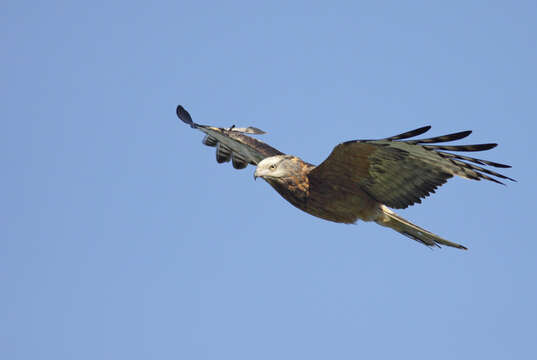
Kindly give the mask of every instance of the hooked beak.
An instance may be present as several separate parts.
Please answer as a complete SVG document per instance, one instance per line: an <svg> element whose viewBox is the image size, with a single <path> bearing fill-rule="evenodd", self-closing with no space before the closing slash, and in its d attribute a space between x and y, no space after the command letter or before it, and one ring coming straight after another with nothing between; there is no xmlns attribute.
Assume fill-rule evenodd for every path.
<svg viewBox="0 0 537 360"><path fill-rule="evenodd" d="M258 178L262 178L265 180L271 179L273 178L272 174L273 175L271 171L265 168L261 168L257 167L254 173L254 180L256 180Z"/></svg>
<svg viewBox="0 0 537 360"><path fill-rule="evenodd" d="M265 175L261 173L264 171L260 171L258 167L256 167L256 169L253 176L254 176L254 180L255 180L259 177L263 177Z"/></svg>

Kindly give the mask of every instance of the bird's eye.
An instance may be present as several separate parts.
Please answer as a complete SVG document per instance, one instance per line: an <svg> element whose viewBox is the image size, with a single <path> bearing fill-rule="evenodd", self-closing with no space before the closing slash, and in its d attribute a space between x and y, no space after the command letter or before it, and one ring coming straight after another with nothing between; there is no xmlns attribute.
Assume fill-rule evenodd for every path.
<svg viewBox="0 0 537 360"><path fill-rule="evenodd" d="M269 169L272 170L276 169L276 165L275 164L271 164L273 165L270 165Z"/></svg>

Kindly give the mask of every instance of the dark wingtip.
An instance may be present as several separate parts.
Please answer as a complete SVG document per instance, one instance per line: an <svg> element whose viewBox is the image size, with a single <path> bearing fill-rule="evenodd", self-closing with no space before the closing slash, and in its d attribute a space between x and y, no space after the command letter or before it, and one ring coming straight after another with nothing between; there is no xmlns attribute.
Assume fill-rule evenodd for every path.
<svg viewBox="0 0 537 360"><path fill-rule="evenodd" d="M461 137L459 138L461 139L470 135L470 133L471 135L473 131L471 130L465 130L467 131L462 131L459 133Z"/></svg>
<svg viewBox="0 0 537 360"><path fill-rule="evenodd" d="M401 140L409 138L420 135L426 132L432 128L430 127L432 126L429 125L419 128L403 133L393 136L383 139L390 141Z"/></svg>
<svg viewBox="0 0 537 360"><path fill-rule="evenodd" d="M488 165L500 168L509 168L513 167L511 165L503 164L495 162L489 161L484 161L485 164Z"/></svg>
<svg viewBox="0 0 537 360"><path fill-rule="evenodd" d="M415 136L420 135L424 133L429 131L432 127L431 125L427 125L425 126L424 126L415 130L414 131L418 134L413 136Z"/></svg>
<svg viewBox="0 0 537 360"><path fill-rule="evenodd" d="M489 144L485 144L475 145L480 147L480 150L487 150L492 149L498 146L498 144L496 143L487 143Z"/></svg>
<svg viewBox="0 0 537 360"><path fill-rule="evenodd" d="M427 125L409 132L407 133L413 133L412 137L413 136L417 136L422 134L430 130L432 127L431 125Z"/></svg>
<svg viewBox="0 0 537 360"><path fill-rule="evenodd" d="M180 105L178 105L176 109L176 113L179 119L181 119L183 122L188 124L192 126L192 128L194 124L190 115L186 109L184 109L184 107Z"/></svg>

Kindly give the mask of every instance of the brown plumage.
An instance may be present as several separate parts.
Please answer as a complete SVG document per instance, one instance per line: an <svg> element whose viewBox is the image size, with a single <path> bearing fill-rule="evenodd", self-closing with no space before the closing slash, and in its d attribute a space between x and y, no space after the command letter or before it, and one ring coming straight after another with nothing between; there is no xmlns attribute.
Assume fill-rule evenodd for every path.
<svg viewBox="0 0 537 360"><path fill-rule="evenodd" d="M472 131L464 131L426 139L407 140L430 130L428 126L383 139L347 141L336 146L326 160L316 167L296 157L284 154L263 142L244 134L264 134L258 128L218 128L194 123L186 110L180 104L177 108L177 115L184 122L206 134L203 144L216 147L216 158L218 163L230 161L236 169L245 168L248 164L257 165L254 177L262 177L284 198L296 207L316 217L339 223L354 223L359 220L372 221L395 230L410 238L429 246L442 244L466 250L463 245L448 241L400 217L387 207L402 209L419 202L455 175L468 179L479 180L483 179L502 184L499 179L514 180L506 176L482 167L487 166L506 168L511 166L451 153L445 151L464 152L482 151L494 148L498 144L458 145L434 145L466 138Z"/></svg>

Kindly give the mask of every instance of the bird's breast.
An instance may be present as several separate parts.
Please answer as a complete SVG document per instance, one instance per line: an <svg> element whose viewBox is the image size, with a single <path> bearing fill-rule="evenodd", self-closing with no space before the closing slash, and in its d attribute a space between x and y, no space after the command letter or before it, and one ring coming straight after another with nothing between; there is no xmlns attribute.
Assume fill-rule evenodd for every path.
<svg viewBox="0 0 537 360"><path fill-rule="evenodd" d="M380 204L357 186L353 186L351 189L335 184L318 184L311 182L307 176L301 177L294 176L286 178L281 181L267 180L272 187L286 200L299 209L317 217L330 221L341 223L354 223L359 219L366 221L370 221L375 220L378 214Z"/></svg>

